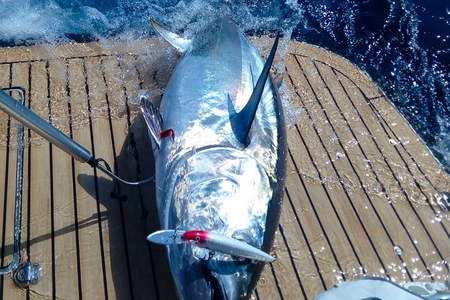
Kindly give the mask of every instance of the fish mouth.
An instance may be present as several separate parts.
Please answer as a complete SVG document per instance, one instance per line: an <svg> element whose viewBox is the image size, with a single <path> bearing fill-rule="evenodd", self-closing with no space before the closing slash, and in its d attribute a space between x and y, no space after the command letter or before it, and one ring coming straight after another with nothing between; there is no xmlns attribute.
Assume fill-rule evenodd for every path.
<svg viewBox="0 0 450 300"><path fill-rule="evenodd" d="M214 278L215 282L211 281L211 283L215 283L214 290L220 292L221 298L220 299L249 299L254 287L254 283L256 283L260 272L257 272L263 264L262 263L258 263L248 259L237 259L232 261L217 261L212 260L208 261L208 268L207 272Z"/></svg>
<svg viewBox="0 0 450 300"><path fill-rule="evenodd" d="M212 260L200 260L190 265L183 268L181 276L176 281L180 299L231 300L240 300L249 299L253 288L253 282L256 282L253 270L257 268L258 263L254 263L247 259L234 261L221 261L210 259Z"/></svg>

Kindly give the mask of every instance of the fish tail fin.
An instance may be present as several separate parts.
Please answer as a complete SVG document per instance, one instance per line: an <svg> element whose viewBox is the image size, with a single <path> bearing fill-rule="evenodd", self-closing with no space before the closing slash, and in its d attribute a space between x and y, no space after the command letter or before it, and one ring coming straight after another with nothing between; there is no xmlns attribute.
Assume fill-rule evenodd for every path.
<svg viewBox="0 0 450 300"><path fill-rule="evenodd" d="M192 43L192 41L183 37L176 33L171 31L150 17L149 21L155 31L160 34L163 38L180 52L183 53L187 51L190 47Z"/></svg>

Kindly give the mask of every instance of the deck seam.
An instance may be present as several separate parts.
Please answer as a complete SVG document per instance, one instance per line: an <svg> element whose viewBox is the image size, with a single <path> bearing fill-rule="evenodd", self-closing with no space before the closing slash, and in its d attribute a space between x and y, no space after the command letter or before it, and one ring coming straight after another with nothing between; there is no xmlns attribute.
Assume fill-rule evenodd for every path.
<svg viewBox="0 0 450 300"><path fill-rule="evenodd" d="M347 91L339 79L331 66L327 65L332 70L336 80L340 85L350 103L357 113L359 118L363 124L365 128L370 134L372 141L376 146L381 156L385 156L378 147L376 141L373 137L372 133L369 129L364 119L357 108L353 102ZM387 199L389 198L384 184L379 177L372 163L368 158L364 150L361 146L359 140L356 136L351 128L345 115L344 118L352 133L354 138L358 141L357 145L368 163L373 174L376 180L381 187L384 195ZM421 252L417 247L415 243L398 212L393 203L389 203L389 205L393 211L403 228L416 252L419 256L429 275L431 275L430 270L427 269L427 265L425 261ZM379 219L384 229L385 228L384 223ZM404 262L402 257L399 256L401 261ZM337 101L335 101L336 106L338 106ZM365 191L364 185L361 185L364 189ZM392 240L389 234L390 241ZM409 277L410 275L408 270ZM332 96L334 100L334 96Z"/></svg>
<svg viewBox="0 0 450 300"><path fill-rule="evenodd" d="M50 58L33 59L29 60L22 60L12 61L0 62L0 65L14 64L21 63L28 63L43 62L57 60L62 59L66 60L79 59L91 58L106 57L112 57L117 56L120 54L101 54L99 55L76 56L60 57ZM133 57L144 56L146 55L144 54L139 54L125 53L120 55L128 55Z"/></svg>
<svg viewBox="0 0 450 300"><path fill-rule="evenodd" d="M345 93L350 102L354 108L357 112L364 125L370 134L370 136L378 151L382 156L384 161L398 185L402 191L404 196L417 219L426 233L432 244L441 258L444 259L437 246L434 242L431 236L423 222L421 218L411 203L411 202L403 187L399 181L387 160L387 159L381 150L373 135L372 131L370 130L354 104L347 90L339 78L335 72L335 74L337 79ZM414 240L407 229L403 224L403 222L397 211L392 203L390 203L391 206L401 222L412 244L418 253L422 260L424 259L422 255L418 249ZM348 77L338 70L332 70L337 71L348 79ZM355 85L359 90L359 88L354 82L349 79L353 85ZM361 93L366 100L366 97L364 93L360 90ZM427 270L431 277L431 273L427 266ZM427 265L425 262L425 267ZM370 103L367 104L370 106Z"/></svg>
<svg viewBox="0 0 450 300"><path fill-rule="evenodd" d="M381 115L376 107L372 103L373 100L376 100L381 98L385 98L386 102L394 109L396 109L392 102L387 100L388 98L383 91L378 88L380 95L371 97L368 97L366 93L357 85L355 81L346 74L330 64L321 60L315 59L314 60L330 67L333 71L338 72L345 77L358 89L369 104L379 115L376 116L380 121L384 122L396 139L396 140L400 141L400 140L393 129ZM399 143L408 155L425 178L436 191L439 191L426 173L422 169L415 159L413 155L407 150L403 143ZM289 54L305 57L309 57L300 54L291 53ZM409 123L406 124L411 127ZM404 120L403 116L402 117ZM388 136L387 132L386 133Z"/></svg>
<svg viewBox="0 0 450 300"><path fill-rule="evenodd" d="M82 300L83 296L82 280L81 269L81 255L80 246L79 225L79 221L77 199L75 167L75 159L71 156L71 164L72 186L72 190L74 210L75 239L76 247L77 274L78 292L79 296L79 300ZM66 95L71 100L71 91L69 81L69 71L68 60L64 59L65 72L66 88ZM72 111L71 101L69 100L67 103L69 123L69 136L73 140Z"/></svg>
<svg viewBox="0 0 450 300"><path fill-rule="evenodd" d="M420 172L428 182L434 189L436 192L440 192L439 191L426 173L422 169L422 168L419 163L415 160L414 156L409 152L402 142L400 142L400 144L403 149L408 155L415 165ZM393 129L381 115L381 114L375 106L373 107L379 116L380 114L381 119L386 125L395 138L396 140L400 141L400 140ZM378 98L384 98L387 103L391 106L392 105L386 96L383 95ZM393 109L397 109L394 106ZM410 126L408 122L409 128Z"/></svg>
<svg viewBox="0 0 450 300"><path fill-rule="evenodd" d="M365 120L360 113L358 108L355 105L347 90L335 72L339 70L337 70L331 69L334 73L336 79L339 83L347 98L357 113L359 118L364 125L365 129L370 133L370 136L379 153L383 158L387 166L389 167L386 157L384 155L375 139L373 134L367 125L365 121ZM384 187L384 185L379 178L375 170L372 166L371 162L369 160L369 164L370 164L374 174L376 176L378 183ZM400 221L401 219L392 205L392 202L391 205L394 210L399 218ZM339 71L339 74L346 76L345 77L350 80L347 76ZM385 188L383 188L386 197L388 197ZM352 83L358 88L359 88L353 81ZM363 92L361 91L360 91L363 95L365 97ZM403 190L401 186L399 187ZM411 241L413 241L412 238Z"/></svg>
<svg viewBox="0 0 450 300"><path fill-rule="evenodd" d="M51 256L52 264L51 268L52 272L51 279L52 277L52 298L56 300L56 268L55 245L55 214L54 191L53 193L54 187L53 164L53 147L52 143L48 142L49 146L49 154L50 188L50 206L51 240ZM49 67L49 63L50 62L46 61L45 66L46 74L47 92L48 120L49 124L52 124L51 99L50 96L50 82Z"/></svg>
<svg viewBox="0 0 450 300"><path fill-rule="evenodd" d="M349 164L359 183L364 193L374 212L386 235L390 241L393 247L396 247L390 234L380 216L378 211L373 204L373 200L369 195L361 178L357 172L352 162L349 158L348 152L342 144L338 135L328 116L326 117L330 125L333 129L334 134L338 137L338 141L348 160ZM345 121L346 125L351 133L354 139L359 142L357 144L364 157L368 162L373 173L372 163L369 161L365 152L362 148L359 141L350 125L349 125L348 121L337 102L335 97L322 75L315 62L314 63L315 68L321 80L324 84L327 90L338 110L341 116ZM412 281L412 277L408 268L405 267L408 276ZM403 265L405 262L402 258L399 254L398 257ZM321 103L321 102L316 95L317 100L320 104L322 109L324 109ZM339 175L338 175L341 180L343 178ZM385 269L384 262L382 267ZM325 115L327 115L325 109L324 111ZM377 179L379 177L375 175ZM425 262L424 264L425 268L426 266ZM310 86L311 90L313 88Z"/></svg>
<svg viewBox="0 0 450 300"><path fill-rule="evenodd" d="M424 177L437 192L439 191L432 182L427 174L423 170L411 154L406 148L396 134L389 124L382 116L372 101L381 98L385 98L387 103L391 106L392 105L385 95L378 96L369 98L363 90L346 74L332 66L324 62L317 60L318 61L329 66L332 70L339 73L346 78L358 89L365 99L368 105L378 120L386 135L390 138L392 138L391 134L393 135L396 140L399 141L402 148L406 152L417 168ZM423 196L428 200L428 206L432 209L435 214L437 214L431 203L432 201L425 193L412 172L408 164L403 156L395 146L392 148L394 148L398 155L401 159L415 183L416 187L418 187ZM445 225L440 223L447 235L449 235ZM389 129L390 135L386 129L386 125ZM395 107L392 108L395 109Z"/></svg>
<svg viewBox="0 0 450 300"><path fill-rule="evenodd" d="M356 84L354 80L334 66L326 62L316 58L312 58L312 61L321 63L329 67L333 70L338 72L352 82L355 87L360 91L363 96L367 101L372 106L372 101L382 98L388 99L382 90L380 95L369 97L366 94L361 88L361 87ZM401 146L416 166L420 172L424 177L437 192L439 191L426 173L422 169L419 164L411 154L401 142L400 144ZM376 117L383 122L384 122L396 139L400 141L398 137L395 132L383 117L380 118L381 115ZM289 51L289 55L302 57L307 58L311 57L304 55L298 53L290 52ZM391 107L393 106L391 102L387 100L387 102ZM379 113L376 107L373 105L373 109L375 109ZM354 66L351 62L347 62L353 66ZM394 106L393 109L397 109ZM407 123L410 127L409 123Z"/></svg>
<svg viewBox="0 0 450 300"><path fill-rule="evenodd" d="M360 217L358 212L355 207L353 202L350 197L346 188L342 183L342 178L337 170L335 165L330 155L329 150L325 145L322 138L319 133L314 123L313 122L312 127L316 135L319 139L321 144L325 151L333 169L335 173L339 179L339 183L346 196L347 199L354 212L356 217L362 228L373 250L384 270L385 268L384 263L379 254L372 240L369 235L365 226ZM320 100L312 86L308 77L301 66L299 61L295 58L298 66L307 82L307 83L315 98L319 104L331 128L333 133L338 136L336 131L329 118ZM353 250L355 254L358 261L363 269L363 273L366 274L367 272L359 258L354 247L352 242L350 242ZM302 103L310 120L313 121L313 118L300 95L298 95L300 100ZM322 176L320 171L315 162L314 164L321 180L322 180ZM346 235L350 241L350 239L347 233L347 229L342 225ZM343 146L338 138L338 142L343 150L346 151ZM331 198L327 191L327 195L331 202ZM336 213L339 214L334 207L334 202L333 207ZM323 185L324 189L327 189L324 183Z"/></svg>
<svg viewBox="0 0 450 300"><path fill-rule="evenodd" d="M31 256L31 208L30 210L31 204L31 168L32 164L31 155L31 151L32 147L31 142L31 130L25 127L24 129L27 131L28 143L27 170L28 168L27 177L27 207L28 207L26 219L27 228L26 241L26 247L27 261L30 262ZM28 109L31 109L32 97L31 98L32 82L32 74L31 69L32 67L31 63L28 63ZM30 298L30 289L31 288L27 287L26 292L26 299L29 300Z"/></svg>
<svg viewBox="0 0 450 300"><path fill-rule="evenodd" d="M130 264L129 249L128 240L126 230L126 225L124 219L123 203L121 199L115 199L111 197L113 201L119 201L119 209L120 211L122 235L125 242L124 247L126 259L126 263L127 275L131 299L134 299L134 293L132 276ZM100 69L102 74L102 78L105 85L105 98L107 105L108 117L111 140L114 159L114 171L120 176L120 172L117 161L117 154L115 146L114 132L112 124L111 112L109 100L108 88L108 84L106 80L104 67L103 62L103 56L100 60ZM113 181L113 185L117 187L117 191L120 195L121 187L119 183Z"/></svg>
<svg viewBox="0 0 450 300"><path fill-rule="evenodd" d="M351 248L354 255L358 262L358 263L363 270L365 269L359 257L353 244L341 219L341 217L337 210L333 201L332 201L327 187L322 183L321 185L324 192L335 214L345 236ZM308 156L314 167L318 175L321 183L323 179L316 162L315 162L307 145L300 130L296 124L295 126L298 133L308 154ZM326 150L322 140L319 136L317 130L313 123L312 126L316 134L319 138L319 140L323 148ZM300 100L308 115L308 119L312 120L308 110L304 104L298 93L297 94ZM291 79L293 84L292 77Z"/></svg>
<svg viewBox="0 0 450 300"><path fill-rule="evenodd" d="M386 127L382 124L385 124L389 130L396 140L401 141L395 133L395 132L389 124L381 115L381 114L372 102L373 101L381 98L385 98L386 102L394 109L396 109L390 101L387 101L387 98L381 90L381 95L372 97L368 97L364 91L349 76L333 66L327 63L320 60L315 59L312 61L316 61L328 66L335 72L339 73L350 81L360 92L363 96L376 117L381 122L379 122L388 137L391 138L392 136L387 132ZM403 149L407 154L417 168L424 177L437 192L439 191L430 179L428 175L424 172L411 153L407 150L403 143L400 142L400 144ZM404 159L403 155L398 151L397 147L394 147L397 153L407 168L416 185L424 196L428 201L431 209L436 213L433 208L431 204L431 200L429 198L424 192L409 168L408 163ZM307 57L307 56L296 54L292 54L298 56ZM411 127L408 122L407 124L410 128ZM446 228L444 229L448 235Z"/></svg>
<svg viewBox="0 0 450 300"><path fill-rule="evenodd" d="M352 200L345 186L342 182L342 177L338 171L334 162L331 158L330 154L330 150L327 148L314 123L313 122L312 126L321 143L323 148L324 148L335 174L339 180L339 183L343 190L347 199L355 214L374 252L383 269L386 270L384 263L379 254L371 237L368 232L366 227L361 219L361 217ZM328 124L331 128L332 132L339 138L337 140L341 148L344 152L350 165L356 176L359 180L359 177L354 168L353 165L348 158L348 154L347 151L342 144L340 140L336 130L333 125L324 107L312 85L308 77L300 63L296 57L297 64L304 76L308 85L327 120ZM310 120L313 121L313 119L308 109L300 97L300 101L302 102ZM328 86L321 76L319 71L319 76L322 80L326 88L329 90ZM386 273L387 277L390 278L389 274ZM320 171L317 169L318 173ZM366 272L363 270L365 274Z"/></svg>
<svg viewBox="0 0 450 300"><path fill-rule="evenodd" d="M298 271L292 255L292 252L288 244L288 242L285 236L284 231L284 230L281 224L279 224L278 229L279 227L280 236L281 234L284 243L288 252L290 262L292 267L294 271L294 273L300 288L305 299L307 298L305 289L304 288L303 284Z"/></svg>
<svg viewBox="0 0 450 300"><path fill-rule="evenodd" d="M102 272L103 279L104 285L104 291L105 299L108 299L108 293L106 273L105 259L103 238L103 234L101 224L102 222L100 212L99 186L98 179L97 169L98 168L94 167L94 178L95 194L97 210L97 220L99 237ZM90 101L89 89L87 77L87 73L85 59L81 59L82 62L85 88L86 95L89 115L89 124L91 143L92 154L95 158L95 145L91 112L92 112Z"/></svg>
<svg viewBox="0 0 450 300"><path fill-rule="evenodd" d="M319 225L330 249L333 257L336 263L336 265L342 275L344 279L346 278L344 272L343 268L341 266L329 237L320 218L308 189L307 189L306 185L303 180L303 179L296 162L292 154L290 149L288 147L288 152L291 159L296 170L296 173L299 180L300 181L309 201ZM300 135L303 145L305 144L304 139L303 141L303 136ZM309 150L305 147L308 153ZM311 161L311 157L309 155L310 159ZM297 127L297 125L294 126Z"/></svg>
<svg viewBox="0 0 450 300"><path fill-rule="evenodd" d="M367 125L364 118L363 118L358 109L353 102L353 101L349 95L347 90L342 83L334 71L338 71L330 67L334 74L336 79L339 83L347 98L357 113L359 118L364 125L365 129L370 133L370 137L372 141L376 146L379 153L383 158L387 166L389 167L387 160L384 155L375 139L373 134ZM427 272L431 275L430 270L429 271L425 262L422 254L417 247L415 243L398 212L393 203L389 203L391 207L396 215L407 235L411 243L420 257L422 262L426 268ZM387 200L389 197L387 194L385 186L382 182L374 168L372 162L368 159L359 142L358 145L363 153L365 158L368 162L373 173L378 183L382 186L382 190ZM352 82L353 85L359 89L360 88L343 73L339 71L343 75ZM362 93L366 99L366 97L360 89L361 94ZM401 190L404 190L402 186L400 185ZM407 198L407 199L409 203L409 198ZM359 141L358 139L355 140Z"/></svg>
<svg viewBox="0 0 450 300"><path fill-rule="evenodd" d="M402 160L405 166L413 179L416 186L420 191L423 196L428 200L427 203L428 205L434 213L435 215L439 215L438 214L432 204L432 200L426 194L423 190L419 183L417 181L408 164L405 160L403 156L400 152L396 146L392 147L394 148L398 155ZM387 136L392 139L392 136L388 133L386 129L385 124L387 124L386 120L382 117L380 113L372 103L369 104L369 105L374 113L380 121L380 123ZM440 221L441 226L447 235L448 237L449 233L445 225L441 222ZM395 134L394 136L398 142L399 140L401 145L403 144L401 142ZM392 135L393 132L392 128L389 127ZM402 148L408 153L405 147ZM432 185L435 190L437 191L437 189Z"/></svg>
<svg viewBox="0 0 450 300"><path fill-rule="evenodd" d="M8 195L9 161L10 139L10 135L11 119L8 115L7 130L6 150L5 167L4 193L3 195L4 199L3 208L3 216L2 239L2 243L1 254L0 265L2 266L4 265L5 255L6 230L7 205ZM4 288L4 284L5 276L1 276L0 285L1 298L3 299ZM9 64L9 89L12 85L12 64Z"/></svg>
<svg viewBox="0 0 450 300"><path fill-rule="evenodd" d="M269 266L275 282L275 285L276 287L281 300L284 300L284 298L282 290L280 286L280 284L276 275L276 273L274 269L273 263L268 263Z"/></svg>
<svg viewBox="0 0 450 300"><path fill-rule="evenodd" d="M141 168L138 150L136 146L135 138L134 133L131 129L131 116L130 109L128 104L129 96L127 88L125 84L121 84L124 92L126 109L127 113L127 122L130 139L130 143L132 147L133 151L133 155L135 158L137 163L136 166L136 178L141 181ZM155 289L156 298L159 300L161 298L156 274L154 267L154 258L151 244L147 242L147 248L149 253L152 273L153 282ZM142 188L138 185L139 197L139 201L143 215L142 217L148 216L148 212L144 205L143 201L143 197ZM122 70L122 67L120 58L117 54L116 59L120 70ZM136 69L139 84L141 87L142 80L140 77L139 71ZM145 220L144 222L144 228L145 226Z"/></svg>
<svg viewBox="0 0 450 300"><path fill-rule="evenodd" d="M286 188L285 187L285 192L289 202L291 209L292 210L298 226L300 228L302 235L305 240L309 253L311 257L316 268L316 270L321 282L324 289L327 289L322 273L315 256L308 238L301 223L300 217L299 217L294 205L288 189Z"/></svg>

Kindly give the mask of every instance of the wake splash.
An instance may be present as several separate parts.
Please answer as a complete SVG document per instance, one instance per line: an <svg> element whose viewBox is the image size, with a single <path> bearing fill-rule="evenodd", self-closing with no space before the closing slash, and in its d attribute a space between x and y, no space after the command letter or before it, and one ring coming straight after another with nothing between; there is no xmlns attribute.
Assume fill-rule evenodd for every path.
<svg viewBox="0 0 450 300"><path fill-rule="evenodd" d="M298 4L293 0L279 1L266 1L190 0L175 1L167 0L158 1L152 0L143 1L137 0L118 0L114 3L106 5L104 1L75 1L69 3L63 0L0 0L0 42L2 46L28 45L44 43L83 41L104 38L112 38L125 35L131 38L144 38L153 34L148 22L148 18L153 18L175 30L188 36L193 34L219 16L230 16L245 32L260 33L281 30L290 37L293 30L299 24L301 17L301 12Z"/></svg>
<svg viewBox="0 0 450 300"><path fill-rule="evenodd" d="M42 1L22 0L0 0L0 46L21 45L27 45L45 43L70 42L75 38L80 37L91 39L106 35L110 30L114 29L114 25L110 23L107 16L98 9L94 7L86 6L64 5L64 1L60 1L46 0Z"/></svg>

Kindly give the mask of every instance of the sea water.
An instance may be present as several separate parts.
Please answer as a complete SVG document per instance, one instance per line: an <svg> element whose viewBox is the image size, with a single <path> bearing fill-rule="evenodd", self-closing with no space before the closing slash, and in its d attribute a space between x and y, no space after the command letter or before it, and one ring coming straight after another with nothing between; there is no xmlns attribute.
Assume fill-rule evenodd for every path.
<svg viewBox="0 0 450 300"><path fill-rule="evenodd" d="M0 0L0 46L28 45L43 43L61 43L71 41L84 41L100 39L128 39L145 38L153 34L148 23L148 18L152 17L179 32L189 35L218 15L229 15L247 34L262 34L283 30L285 37L320 45L349 59L367 72L382 88L446 168L450 171L450 91L449 86L450 72L450 1L392 0L241 0L79 0L72 1L58 0Z"/></svg>

